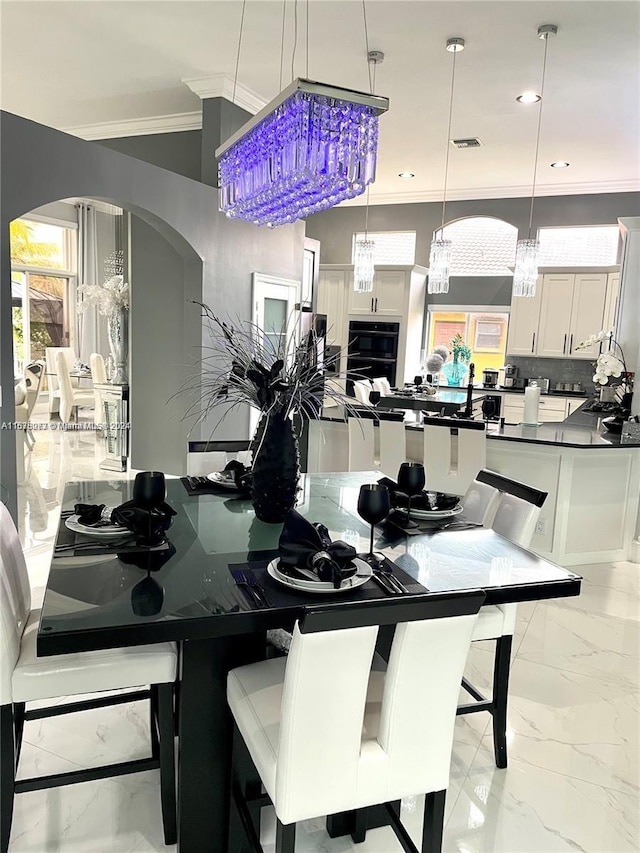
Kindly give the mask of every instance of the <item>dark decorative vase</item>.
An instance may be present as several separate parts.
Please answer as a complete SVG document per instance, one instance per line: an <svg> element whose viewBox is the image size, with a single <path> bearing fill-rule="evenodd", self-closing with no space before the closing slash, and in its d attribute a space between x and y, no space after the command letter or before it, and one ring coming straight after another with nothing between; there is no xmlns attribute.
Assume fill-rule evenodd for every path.
<svg viewBox="0 0 640 853"><path fill-rule="evenodd" d="M300 472L298 443L291 419L279 412L262 415L253 440L252 449L253 454L252 475L252 500L257 518L266 523L282 523L295 504Z"/></svg>

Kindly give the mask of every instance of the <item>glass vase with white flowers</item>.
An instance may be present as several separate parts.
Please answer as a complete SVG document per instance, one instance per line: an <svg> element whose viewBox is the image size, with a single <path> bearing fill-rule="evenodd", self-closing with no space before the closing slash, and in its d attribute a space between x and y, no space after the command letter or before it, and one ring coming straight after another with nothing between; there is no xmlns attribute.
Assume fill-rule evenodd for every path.
<svg viewBox="0 0 640 853"><path fill-rule="evenodd" d="M605 345L605 351L601 352L594 364L595 370L593 378L594 384L603 386L608 384L610 378L620 378L625 391L630 390L630 377L627 371L624 355L622 348L613 335L613 331L602 330L596 334L592 335L586 340L578 344L574 349L579 350L588 348L600 344Z"/></svg>
<svg viewBox="0 0 640 853"><path fill-rule="evenodd" d="M129 286L122 275L115 275L100 285L84 285L78 288L78 293L81 298L78 302L78 309L81 314L91 307L97 307L100 314L107 317L107 326L109 343L115 366L111 380L112 384L122 385L128 382L127 370L128 338Z"/></svg>

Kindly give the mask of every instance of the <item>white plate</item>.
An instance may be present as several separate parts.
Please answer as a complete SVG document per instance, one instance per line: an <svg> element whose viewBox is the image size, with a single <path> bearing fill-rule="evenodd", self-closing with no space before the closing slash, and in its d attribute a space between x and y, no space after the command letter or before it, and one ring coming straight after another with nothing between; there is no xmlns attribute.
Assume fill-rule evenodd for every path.
<svg viewBox="0 0 640 853"><path fill-rule="evenodd" d="M354 558L353 562L356 566L357 573L343 581L339 589L335 589L331 582L317 582L295 579L281 573L278 569L279 557L269 563L267 567L268 574L276 581L293 589L313 594L338 594L361 586L367 582L373 574L371 566L359 558Z"/></svg>
<svg viewBox="0 0 640 853"><path fill-rule="evenodd" d="M73 515L65 520L65 526L71 531L98 538L120 537L130 532L128 528L117 525L111 525L98 528L93 528L80 523L78 520L78 515Z"/></svg>
<svg viewBox="0 0 640 853"><path fill-rule="evenodd" d="M216 485L231 490L240 491L234 480L226 477L220 472L213 472L205 476L207 479Z"/></svg>
<svg viewBox="0 0 640 853"><path fill-rule="evenodd" d="M460 514L463 510L462 504L458 503L457 505L449 509L443 510L425 510L411 507L411 515L418 519L431 520L443 519ZM406 507L404 509L406 512Z"/></svg>

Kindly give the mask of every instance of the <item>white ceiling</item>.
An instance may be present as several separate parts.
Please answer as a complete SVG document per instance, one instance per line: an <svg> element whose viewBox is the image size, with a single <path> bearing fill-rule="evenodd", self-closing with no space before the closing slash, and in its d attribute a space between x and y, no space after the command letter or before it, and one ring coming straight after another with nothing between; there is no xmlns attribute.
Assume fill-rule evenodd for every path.
<svg viewBox="0 0 640 853"><path fill-rule="evenodd" d="M544 45L535 35L540 23L557 23L560 33L550 41L536 195L634 190L640 188L640 3L609 0L550 2L543 0L445 0L367 0L370 48L383 50L387 58L378 68L376 91L390 97L390 111L380 118L379 168L371 202L441 199L452 57L443 47L448 36L463 36L468 46L457 58L452 137L479 136L484 146L475 150L450 149L449 198L521 196L530 195L538 108L517 103L514 96L526 89L539 89ZM183 80L214 75L234 75L242 0L179 2L96 0L32 2L1 0L2 109L90 138L122 132L117 128L140 125L139 120L165 115L175 128L195 126L201 101ZM358 89L368 88L361 0L310 0L309 77ZM282 0L248 0L238 80L267 101L279 92ZM306 0L298 0L298 43L295 76L305 76ZM290 80L294 0L287 0L284 86ZM571 168L560 170L548 166L554 160L569 160ZM404 169L417 174L409 182L396 176ZM146 121L146 133L158 123Z"/></svg>

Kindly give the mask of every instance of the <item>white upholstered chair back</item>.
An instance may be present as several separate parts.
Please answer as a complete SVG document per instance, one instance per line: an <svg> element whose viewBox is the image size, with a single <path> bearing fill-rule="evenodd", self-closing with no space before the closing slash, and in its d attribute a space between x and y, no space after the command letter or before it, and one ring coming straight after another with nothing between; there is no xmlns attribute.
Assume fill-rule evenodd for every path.
<svg viewBox="0 0 640 853"><path fill-rule="evenodd" d="M450 419L443 418L439 423L437 418L429 422L425 418L424 427L424 461L427 490L460 495L464 495L478 471L486 466L486 428L472 428L462 420L457 424ZM455 428L457 436L452 435Z"/></svg>
<svg viewBox="0 0 640 853"><path fill-rule="evenodd" d="M392 421L382 419L379 423L380 470L393 479L397 476L400 466L403 462L407 461L406 440L404 421Z"/></svg>
<svg viewBox="0 0 640 853"><path fill-rule="evenodd" d="M25 368L24 374L27 385L26 401L27 403L27 421L30 418L38 398L43 383L45 370L45 364L42 360L29 363Z"/></svg>
<svg viewBox="0 0 640 853"><path fill-rule="evenodd" d="M513 495L506 493L501 496L492 525L493 530L521 547L528 548L532 539L540 512L540 507Z"/></svg>
<svg viewBox="0 0 640 853"><path fill-rule="evenodd" d="M63 352L59 351L56 354L56 369L60 395L60 414L62 421L66 422L70 419L74 404L74 393L69 372L67 360Z"/></svg>
<svg viewBox="0 0 640 853"><path fill-rule="evenodd" d="M467 490L462 500L465 520L488 527L492 524L501 496L500 492L495 487L474 479Z"/></svg>
<svg viewBox="0 0 640 853"><path fill-rule="evenodd" d="M354 380L353 384L355 397L358 403L369 406L371 405L369 395L373 388L370 381L365 379L361 380Z"/></svg>
<svg viewBox="0 0 640 853"><path fill-rule="evenodd" d="M372 379L373 390L377 391L383 396L389 396L391 393L391 389L389 381L386 377L378 377Z"/></svg>
<svg viewBox="0 0 640 853"><path fill-rule="evenodd" d="M31 603L30 586L24 557L17 530L6 506L0 502L0 614L1 621L0 632L0 705L12 703L12 676L20 651L21 638L30 612Z"/></svg>
<svg viewBox="0 0 640 853"><path fill-rule="evenodd" d="M103 384L107 382L105 363L104 357L99 353L91 353L89 361L93 383Z"/></svg>
<svg viewBox="0 0 640 853"><path fill-rule="evenodd" d="M449 769L459 687L476 618L475 614L404 623L397 625L386 674L370 672L377 635L377 625L304 634L295 626L284 679L275 787L278 818L284 823L393 800L406 795L445 789L448 785ZM381 684L380 702L366 704L370 676Z"/></svg>
<svg viewBox="0 0 640 853"><path fill-rule="evenodd" d="M366 471L375 469L374 448L374 427L373 420L368 418L348 418L349 453L349 471Z"/></svg>
<svg viewBox="0 0 640 853"><path fill-rule="evenodd" d="M49 398L49 412L57 411L57 401L59 398L59 385L57 375L57 352L63 352L67 363L68 372L73 369L75 361L75 353L72 347L47 347L45 350L45 357Z"/></svg>

